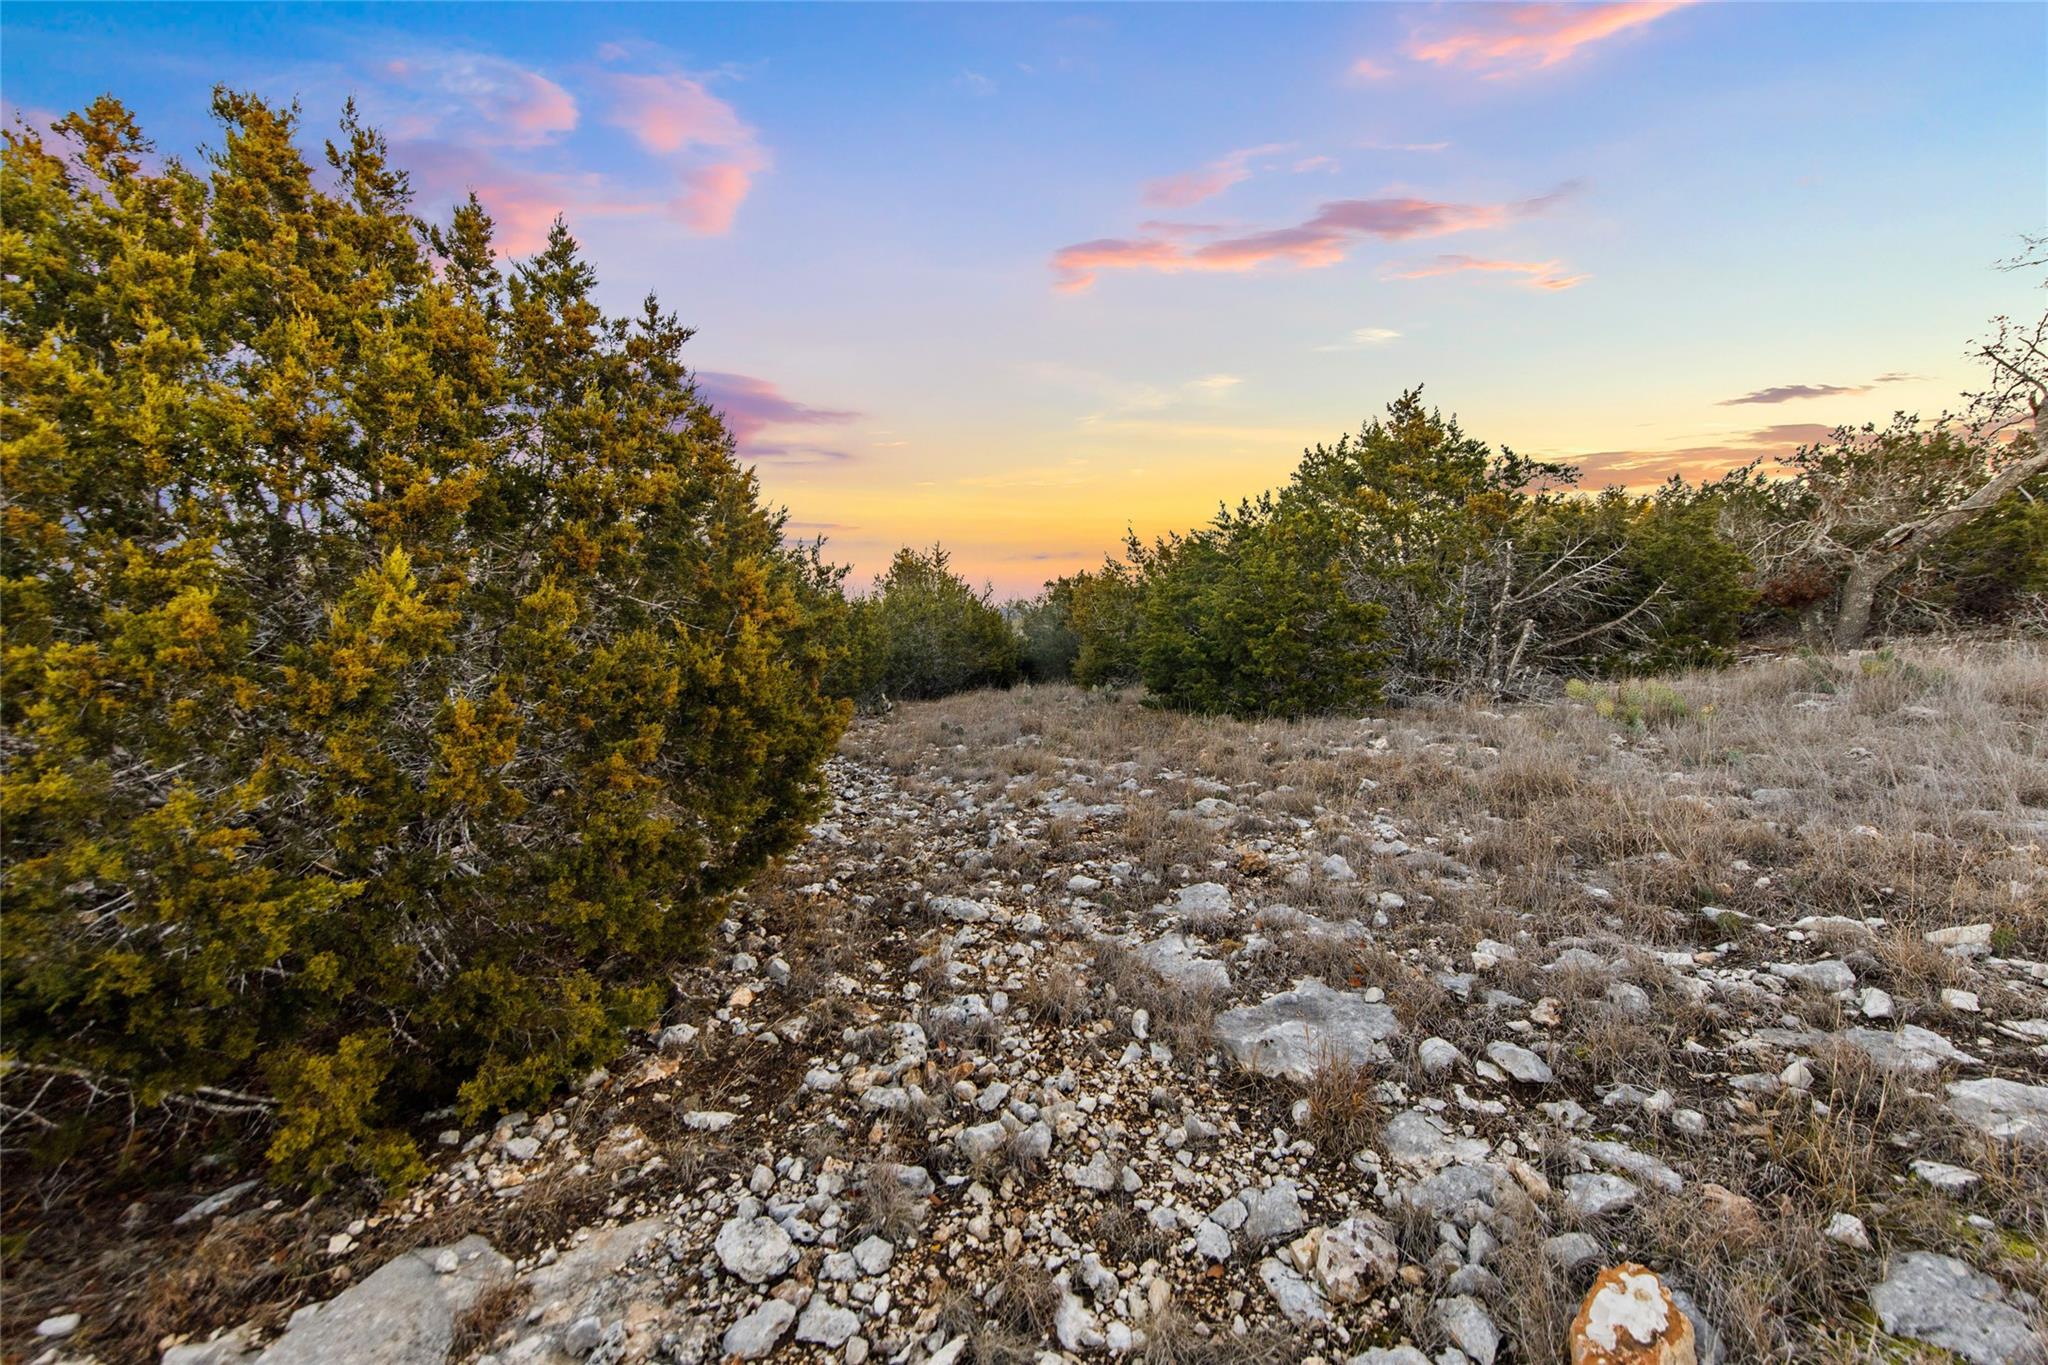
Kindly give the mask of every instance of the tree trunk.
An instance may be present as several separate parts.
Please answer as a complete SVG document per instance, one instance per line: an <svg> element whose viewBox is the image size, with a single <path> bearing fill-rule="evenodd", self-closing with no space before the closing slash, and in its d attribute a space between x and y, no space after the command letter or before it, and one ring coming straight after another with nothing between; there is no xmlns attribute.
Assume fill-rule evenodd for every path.
<svg viewBox="0 0 2048 1365"><path fill-rule="evenodd" d="M1833 631L1833 647L1838 651L1846 652L1860 647L1868 631L1877 589L1899 562L1893 558L1873 556L1858 560L1844 581Z"/></svg>
<svg viewBox="0 0 2048 1365"><path fill-rule="evenodd" d="M1843 585L1833 641L1836 650L1849 650L1860 646L1868 629L1875 593L1885 580L1916 555L1928 551L1995 505L2001 498L2035 475L2048 470L2048 443L2044 443L2043 423L2048 414L2048 405L2033 403L2033 449L2029 455L2012 461L1994 477L1958 503L1897 526L1876 541L1853 566Z"/></svg>

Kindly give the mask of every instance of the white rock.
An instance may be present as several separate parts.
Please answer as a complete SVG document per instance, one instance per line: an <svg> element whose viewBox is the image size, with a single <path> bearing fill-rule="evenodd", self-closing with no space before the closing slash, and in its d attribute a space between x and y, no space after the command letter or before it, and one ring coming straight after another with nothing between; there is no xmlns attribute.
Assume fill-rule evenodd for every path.
<svg viewBox="0 0 2048 1365"><path fill-rule="evenodd" d="M1900 1256L1888 1264L1886 1278L1869 1292L1870 1302L1887 1334L1923 1341L1952 1352L1972 1365L2004 1365L2037 1357L2046 1345L2030 1325L2026 1313L2005 1301L2005 1291L1997 1282L1954 1257L1916 1250Z"/></svg>
<svg viewBox="0 0 2048 1365"><path fill-rule="evenodd" d="M754 1359L769 1355L797 1317L797 1310L786 1301L770 1297L750 1313L737 1320L723 1335L722 1346L726 1355Z"/></svg>
<svg viewBox="0 0 2048 1365"><path fill-rule="evenodd" d="M1259 1278L1275 1301L1284 1317L1298 1328L1325 1324L1331 1319L1328 1310L1317 1289L1292 1268L1278 1259L1266 1258L1258 1267Z"/></svg>
<svg viewBox="0 0 2048 1365"><path fill-rule="evenodd" d="M1433 1311L1438 1323L1456 1346L1479 1365L1491 1365L1499 1349L1499 1331L1490 1316L1477 1300L1468 1296L1455 1296L1437 1301Z"/></svg>
<svg viewBox="0 0 2048 1365"><path fill-rule="evenodd" d="M1072 1353L1101 1347L1106 1343L1096 1317L1076 1294L1065 1290L1055 1314L1055 1335L1061 1346Z"/></svg>
<svg viewBox="0 0 2048 1365"><path fill-rule="evenodd" d="M1554 1074L1546 1062L1529 1049L1502 1040L1488 1044L1486 1056L1515 1080L1527 1084L1548 1084L1554 1081Z"/></svg>
<svg viewBox="0 0 2048 1365"><path fill-rule="evenodd" d="M2039 1150L2048 1150L2048 1086L2026 1084L1999 1077L1953 1082L1946 1087L1951 1106L1959 1118L1993 1138L2008 1140Z"/></svg>
<svg viewBox="0 0 2048 1365"><path fill-rule="evenodd" d="M46 1317L39 1322L34 1330L37 1336L45 1338L59 1338L67 1336L76 1331L82 1322L81 1314L73 1312Z"/></svg>
<svg viewBox="0 0 2048 1365"><path fill-rule="evenodd" d="M1325 1294L1336 1303L1359 1303L1397 1276L1401 1260L1386 1220L1365 1213L1323 1230L1316 1249L1315 1272Z"/></svg>
<svg viewBox="0 0 2048 1365"><path fill-rule="evenodd" d="M1306 1218L1300 1206L1297 1188L1293 1182L1283 1179L1266 1188L1246 1192L1242 1197L1247 1213L1242 1230L1246 1240L1256 1247L1296 1235L1306 1226Z"/></svg>
<svg viewBox="0 0 2048 1365"><path fill-rule="evenodd" d="M1197 1252L1207 1260L1218 1262L1228 1261L1234 1251L1230 1236L1222 1227L1206 1218L1196 1226L1194 1239Z"/></svg>
<svg viewBox="0 0 2048 1365"><path fill-rule="evenodd" d="M774 1220L764 1217L743 1218L735 1216L722 1225L714 1243L715 1253L726 1270L751 1284L760 1284L780 1276L794 1265L799 1255L789 1235Z"/></svg>
<svg viewBox="0 0 2048 1365"><path fill-rule="evenodd" d="M1182 934L1170 933L1135 950L1138 959L1169 983L1190 991L1228 991L1232 983L1225 964L1203 955Z"/></svg>
<svg viewBox="0 0 2048 1365"><path fill-rule="evenodd" d="M1601 1216L1624 1209L1633 1204L1639 1194L1639 1188L1629 1181L1608 1173L1582 1173L1568 1177L1565 1182L1567 1190L1565 1205L1571 1212L1585 1216Z"/></svg>
<svg viewBox="0 0 2048 1365"><path fill-rule="evenodd" d="M1979 1183L1980 1177L1969 1169L1942 1162L1924 1158L1911 1161L1910 1166L1913 1174L1938 1191L1950 1194L1958 1194Z"/></svg>
<svg viewBox="0 0 2048 1365"><path fill-rule="evenodd" d="M1457 1047L1440 1037L1429 1037L1418 1046L1418 1059L1426 1074L1439 1075L1453 1068L1463 1060L1463 1055Z"/></svg>
<svg viewBox="0 0 2048 1365"><path fill-rule="evenodd" d="M1239 1066L1264 1074L1306 1083L1333 1060L1360 1067L1385 1062L1391 1057L1384 1040L1400 1030L1393 1009L1359 993L1335 991L1312 977L1296 983L1292 990L1272 995L1259 1004L1225 1011L1214 1019L1216 1040Z"/></svg>
<svg viewBox="0 0 2048 1365"><path fill-rule="evenodd" d="M1975 1013L1980 1011L1979 997L1976 992L1953 988L1943 988L1940 992L1939 999L1943 1007L1960 1012Z"/></svg>
<svg viewBox="0 0 2048 1365"><path fill-rule="evenodd" d="M853 1247L852 1255L862 1273L871 1276L880 1275L890 1264L895 1253L895 1245L879 1236L871 1234Z"/></svg>
<svg viewBox="0 0 2048 1365"><path fill-rule="evenodd" d="M1832 1241L1859 1249L1869 1250L1871 1246L1866 1226L1862 1220L1854 1214L1839 1212L1832 1216L1825 1230L1825 1235Z"/></svg>
<svg viewBox="0 0 2048 1365"><path fill-rule="evenodd" d="M813 1295L795 1324L795 1339L800 1342L812 1343L835 1349L841 1346L853 1336L859 1325L858 1317L846 1308L835 1305L823 1293Z"/></svg>

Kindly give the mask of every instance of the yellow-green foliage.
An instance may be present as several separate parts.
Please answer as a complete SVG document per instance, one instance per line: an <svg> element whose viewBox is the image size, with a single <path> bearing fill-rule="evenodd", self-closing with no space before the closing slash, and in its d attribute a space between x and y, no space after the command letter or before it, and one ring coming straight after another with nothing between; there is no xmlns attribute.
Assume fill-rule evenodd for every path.
<svg viewBox="0 0 2048 1365"><path fill-rule="evenodd" d="M357 1170L402 1180L415 1159L396 1126L424 1107L455 1100L469 1118L534 1099L615 1051L622 1029L655 1016L666 966L714 920L722 897L797 837L821 797L820 767L848 713L819 690L841 605L815 555L792 552L678 358L689 332L655 306L615 321L592 302L594 276L559 226L544 253L502 276L474 199L439 230L422 227L380 139L347 116L319 181L295 146L292 114L222 92L220 149L201 167L157 162L126 110L104 99L51 135L10 134L0 169L0 475L4 475L4 978L0 1011L11 1056L121 1079L147 1101L222 1086L276 1098L276 1160L311 1178Z"/></svg>
<svg viewBox="0 0 2048 1365"><path fill-rule="evenodd" d="M1605 687L1574 678L1566 684L1566 694L1573 700L1590 703L1598 715L1634 729L1670 724L1692 715L1692 706L1681 693L1667 684L1653 681L1631 680Z"/></svg>

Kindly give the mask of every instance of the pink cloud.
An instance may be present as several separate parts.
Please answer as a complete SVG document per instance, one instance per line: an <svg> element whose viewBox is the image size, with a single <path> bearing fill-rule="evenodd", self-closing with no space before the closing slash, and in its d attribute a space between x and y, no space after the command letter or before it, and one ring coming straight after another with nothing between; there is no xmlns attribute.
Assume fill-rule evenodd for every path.
<svg viewBox="0 0 2048 1365"><path fill-rule="evenodd" d="M507 163L482 149L433 140L400 142L396 149L426 201L457 202L473 191L494 220L496 248L504 255L527 255L544 247L553 222L558 215L568 218L635 216L660 212L661 204L616 193L601 177L590 173L554 173L533 169L522 163Z"/></svg>
<svg viewBox="0 0 2048 1365"><path fill-rule="evenodd" d="M1165 208L1185 208L1201 202L1250 177L1252 159L1286 150L1287 144L1267 144L1255 147L1235 150L1201 168L1148 182L1141 197L1148 205Z"/></svg>
<svg viewBox="0 0 2048 1365"><path fill-rule="evenodd" d="M813 407L788 397L773 382L746 375L699 370L693 374L700 396L720 413L741 452L760 458L790 457L805 463L850 459L844 452L799 445L764 444L759 439L771 428L791 426L839 426L856 420L862 415L856 411Z"/></svg>
<svg viewBox="0 0 2048 1365"><path fill-rule="evenodd" d="M1353 77L1362 80L1379 80L1387 78L1393 74L1393 68L1372 58L1359 58L1351 65L1350 72Z"/></svg>
<svg viewBox="0 0 2048 1365"><path fill-rule="evenodd" d="M650 153L667 156L695 147L729 150L753 146L755 135L728 103L708 92L699 80L679 74L634 75L618 74L607 81L615 96L609 122L626 130Z"/></svg>
<svg viewBox="0 0 2048 1365"><path fill-rule="evenodd" d="M1555 291L1573 288L1590 277L1586 274L1562 275L1562 264L1555 260L1535 262L1485 258L1462 254L1444 254L1427 263L1391 269L1386 278L1401 280L1429 278L1468 272L1519 274L1528 277L1524 282L1531 287Z"/></svg>
<svg viewBox="0 0 2048 1365"><path fill-rule="evenodd" d="M1589 4L1556 3L1476 4L1457 7L1459 15L1479 17L1464 20L1464 26L1441 36L1411 41L1405 52L1414 60L1479 72L1494 77L1518 71L1546 68L1567 60L1582 48L1650 23L1683 6L1690 0L1621 0L1617 3Z"/></svg>
<svg viewBox="0 0 2048 1365"><path fill-rule="evenodd" d="M1695 481L1713 479L1753 461L1761 460L1767 471L1779 466L1800 447L1826 438L1835 429L1819 422L1775 425L1728 437L1725 444L1654 450L1615 450L1556 457L1579 467L1585 486L1617 485L1640 490L1660 485L1674 473Z"/></svg>
<svg viewBox="0 0 2048 1365"><path fill-rule="evenodd" d="M1054 254L1055 287L1063 292L1082 292L1092 287L1099 271L1121 269L1148 269L1164 273L1191 271L1243 272L1274 261L1305 268L1321 268L1340 262L1358 240L1369 237L1395 241L1494 227L1548 207L1576 188L1568 184L1546 195L1512 204L1457 204L1412 197L1331 201L1303 224L1221 238L1190 248L1175 234L1159 233L1132 239L1105 238L1064 247Z"/></svg>
<svg viewBox="0 0 2048 1365"><path fill-rule="evenodd" d="M757 175L769 166L754 129L744 122L730 104L708 91L699 79L677 73L618 76L611 82L617 96L609 120L627 131L650 154L685 162L678 171L681 192L669 204L670 215L694 232L715 235L728 232Z"/></svg>
<svg viewBox="0 0 2048 1365"><path fill-rule="evenodd" d="M721 162L691 169L682 174L684 192L670 203L670 214L690 230L701 234L720 235L730 230L738 209L750 190L755 166L741 162Z"/></svg>

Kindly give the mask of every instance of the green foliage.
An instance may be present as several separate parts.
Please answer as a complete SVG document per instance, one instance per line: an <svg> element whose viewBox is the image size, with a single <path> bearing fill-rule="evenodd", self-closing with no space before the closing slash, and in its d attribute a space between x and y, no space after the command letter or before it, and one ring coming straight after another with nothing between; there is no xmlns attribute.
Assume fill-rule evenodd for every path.
<svg viewBox="0 0 2048 1365"><path fill-rule="evenodd" d="M1962 501L2007 463L2033 451L2031 437L1989 446L1969 424L1946 417L1930 422L1902 413L1885 426L1844 427L1795 453L1781 473L1767 476L1751 465L1699 489L1695 497L1714 506L1720 536L1739 547L1751 561L1755 626L1764 630L1828 614L1851 567L1897 529L1933 511ZM1907 630L2004 623L2041 610L2048 588L2048 475L2036 475L1914 557L1885 580L1872 607L1873 620L1886 629Z"/></svg>
<svg viewBox="0 0 2048 1365"><path fill-rule="evenodd" d="M1144 559L1145 589L1139 638L1142 676L1155 705L1245 716L1290 716L1367 705L1378 698L1378 667L1384 656L1380 623L1385 612L1376 604L1358 601L1343 589L1333 528L1306 509L1283 510L1266 499L1220 514L1210 528L1163 542Z"/></svg>
<svg viewBox="0 0 2048 1365"><path fill-rule="evenodd" d="M1126 686L1139 682L1142 671L1141 645L1144 593L1141 570L1137 567L1141 554L1132 540L1132 558L1126 563L1107 558L1101 570L1081 572L1064 581L1069 584L1069 621L1079 644L1071 672L1075 681L1085 686Z"/></svg>
<svg viewBox="0 0 2048 1365"><path fill-rule="evenodd" d="M1591 497L1552 497L1531 501L1514 529L1513 546L1524 563L1541 566L1602 565L1597 590L1551 593L1531 613L1544 662L1554 670L1578 673L1655 672L1727 662L1755 596L1745 581L1747 562L1739 550L1715 533L1716 506L1681 481L1673 480L1649 498L1610 489Z"/></svg>
<svg viewBox="0 0 2048 1365"><path fill-rule="evenodd" d="M1104 587L1127 583L1140 614L1139 663L1147 687L1162 704L1243 714L1295 714L1368 705L1384 690L1405 695L1441 690L1501 693L1526 687L1539 674L1617 673L1719 661L1727 656L1751 597L1740 553L1713 534L1715 507L1677 483L1648 498L1613 490L1590 498L1573 493L1574 470L1495 449L1464 434L1455 419L1423 406L1419 390L1404 394L1357 433L1309 450L1289 484L1190 536L1170 538L1148 552L1133 544L1124 565L1105 568ZM1078 588L1074 613L1082 643L1075 676L1086 681L1094 639L1131 634L1125 626L1097 633L1083 621Z"/></svg>
<svg viewBox="0 0 2048 1365"><path fill-rule="evenodd" d="M1034 682L1056 682L1070 679L1082 644L1072 621L1074 579L1065 577L1048 582L1038 598L1013 602L1003 612L1019 636L1023 675Z"/></svg>
<svg viewBox="0 0 2048 1365"><path fill-rule="evenodd" d="M154 159L130 115L110 99L64 121L60 139L10 133L0 169L0 471L6 480L3 672L4 959L0 1011L11 1056L120 1079L148 1102L216 1087L270 1091L279 1107L272 1154L285 1170L321 1181L355 1171L401 1181L414 1159L396 1125L451 1099L470 1117L532 1101L615 1051L623 1028L655 1018L667 964L697 941L730 891L798 837L823 797L820 768L848 713L820 689L846 608L814 548L792 551L678 357L690 334L651 300L632 319L608 319L591 299L596 277L559 224L542 254L501 276L486 215L472 198L441 228L423 229L382 141L348 114L319 178L296 149L293 113L223 91L220 149L199 169Z"/></svg>
<svg viewBox="0 0 2048 1365"><path fill-rule="evenodd" d="M854 601L850 607L845 658L834 689L868 707L887 700L929 699L976 687L1012 685L1022 670L1019 637L985 590L978 593L951 570L949 553L936 545L928 551L901 549L867 595Z"/></svg>

